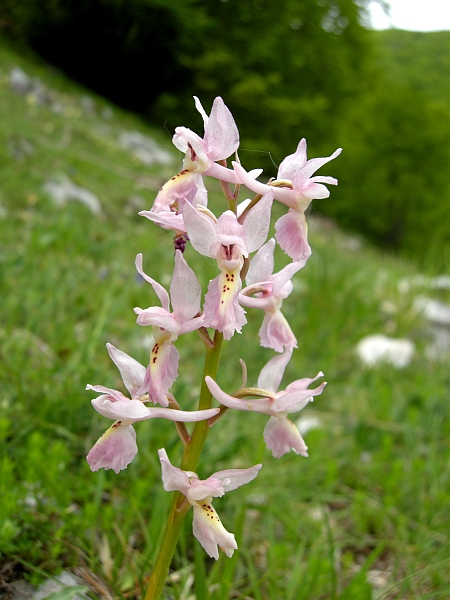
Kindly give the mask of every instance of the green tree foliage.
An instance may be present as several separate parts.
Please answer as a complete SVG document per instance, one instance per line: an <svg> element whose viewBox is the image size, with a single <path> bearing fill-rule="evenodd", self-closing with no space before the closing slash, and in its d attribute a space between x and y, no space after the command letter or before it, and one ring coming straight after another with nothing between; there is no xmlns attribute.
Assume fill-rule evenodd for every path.
<svg viewBox="0 0 450 600"><path fill-rule="evenodd" d="M369 34L359 22L366 0L263 0L3 0L0 6L0 24L11 33L25 40L48 60L64 69L71 75L123 106L140 111L166 125L169 131L194 114L192 94L199 95L208 109L217 94L224 97L240 126L244 146L254 150L272 151L277 161L292 150L292 138L306 136L320 143L328 140L342 110L351 99L355 101L363 88L370 45Z"/></svg>
<svg viewBox="0 0 450 600"><path fill-rule="evenodd" d="M179 94L163 94L157 103L156 114L166 117L170 126L179 124L179 114L193 106L191 96L193 92L200 96L208 107L215 96L222 95L235 116L240 129L242 140L241 148L256 151L272 151L276 163L287 153L293 151L292 138L305 136L316 141L316 145L330 150L330 138L338 121L338 116L350 100L356 100L366 86L364 74L367 70L371 44L368 31L363 28L359 21L361 9L354 0L280 0L276 3L270 0L201 0L207 22L203 35L184 45L179 61L193 73L192 84ZM261 165L261 155L256 159Z"/></svg>
<svg viewBox="0 0 450 600"><path fill-rule="evenodd" d="M385 84L374 96L369 97L354 109L346 122L343 141L346 151L336 169L340 174L341 185L325 208L327 213L337 216L342 223L367 234L375 241L382 245L398 249L405 247L416 253L424 253L424 239L432 234L442 240L446 237L450 240L446 227L450 221L450 181L448 175L450 156L448 141L450 134L450 112L429 102L424 95L404 87Z"/></svg>
<svg viewBox="0 0 450 600"><path fill-rule="evenodd" d="M450 104L445 91L449 81L440 82L437 73L445 74L445 58L434 58L433 49L450 43L450 35L418 34L400 31L375 32L381 42L379 63L384 76L361 101L353 106L343 120L339 138L344 150L333 172L341 179L338 189L333 191L333 199L315 207L321 212L336 217L341 224L364 234L383 247L404 252L423 263L433 256L435 269L445 269L445 247L450 246L450 178L449 174L450 154ZM431 35L429 47L424 42L427 35ZM419 53L427 47L425 58ZM414 46L413 40L421 42Z"/></svg>

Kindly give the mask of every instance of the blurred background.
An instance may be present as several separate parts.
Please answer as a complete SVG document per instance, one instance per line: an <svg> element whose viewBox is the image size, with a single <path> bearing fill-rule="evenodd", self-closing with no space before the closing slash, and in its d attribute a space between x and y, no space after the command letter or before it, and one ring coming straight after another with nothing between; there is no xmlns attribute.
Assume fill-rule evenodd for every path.
<svg viewBox="0 0 450 600"><path fill-rule="evenodd" d="M264 470L244 495L216 501L226 527L236 533L241 550L230 561L204 562L187 523L174 564L166 599L365 599L450 598L449 488L450 217L450 26L441 10L448 2L337 0L2 0L0 7L0 408L0 597L11 597L18 580L34 586L64 569L76 574L94 598L140 598L154 559L169 499L161 487L156 450L165 445L174 464L181 450L171 423L138 423L139 455L124 473L90 472L84 456L109 423L92 410L86 383L124 389L103 345L109 341L145 364L150 350L147 330L136 326L133 308L158 304L155 294L134 275L134 256L143 251L145 271L167 287L173 270L172 237L136 214L151 207L159 186L180 169L182 158L171 143L174 127L184 125L201 134L203 125L191 96L199 96L208 114L214 98L220 94L232 112L241 134L240 159L245 168L265 168L262 178L274 176L280 162L306 136L309 158L329 155L339 146L345 151L319 173L340 179L329 200L315 200L308 215L313 253L283 308L300 343L286 374L286 382L324 370L330 386L298 422L311 451L308 460L293 455L276 462L264 448L261 417L232 415L209 443L200 475L264 461ZM231 392L240 378L239 356L248 361L250 384L273 353L258 347L259 314L249 313L245 347L236 335L225 350L219 383ZM177 341L182 360L174 392L182 406L194 408L204 350L194 333ZM187 249L186 255L205 288L216 266ZM220 211L220 195L213 181L209 204ZM276 258L281 269L286 260L282 252Z"/></svg>

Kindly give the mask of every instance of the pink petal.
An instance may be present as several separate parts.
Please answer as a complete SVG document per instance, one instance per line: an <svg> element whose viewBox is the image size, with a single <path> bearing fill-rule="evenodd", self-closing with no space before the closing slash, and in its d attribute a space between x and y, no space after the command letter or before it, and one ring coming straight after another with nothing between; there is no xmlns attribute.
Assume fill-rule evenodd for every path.
<svg viewBox="0 0 450 600"><path fill-rule="evenodd" d="M178 369L179 355L178 351L169 340L160 344L156 343L152 350L150 357L149 374L149 386L148 390L151 401L158 403L164 407L168 406L167 394L177 377L178 373Z"/></svg>
<svg viewBox="0 0 450 600"><path fill-rule="evenodd" d="M172 230L179 235L186 233L186 230L182 214L179 214L169 210L169 211L164 210L159 212L149 211L140 211L138 214L145 217L154 222L162 228L168 230Z"/></svg>
<svg viewBox="0 0 450 600"><path fill-rule="evenodd" d="M100 396L92 400L91 402L95 410L105 417L116 420L116 419L135 422L136 421L151 418L148 407L144 403L139 400L131 400L127 399L115 401L111 401L108 396Z"/></svg>
<svg viewBox="0 0 450 600"><path fill-rule="evenodd" d="M239 305L238 296L241 286L241 282L238 271L230 274L225 271L209 283L204 305L205 326L214 328L223 333L225 340L230 340L236 330L239 334L242 328L247 322L244 309ZM225 279L227 274L231 277L233 274L233 284L229 286L230 280Z"/></svg>
<svg viewBox="0 0 450 600"><path fill-rule="evenodd" d="M285 347L288 348L297 348L297 340L284 316L279 309L273 313L267 312L265 313L263 322L259 332L260 341L262 347L271 348L277 352L283 352Z"/></svg>
<svg viewBox="0 0 450 600"><path fill-rule="evenodd" d="M197 96L193 96L196 108L201 115L204 123L204 128L205 130L208 123L209 118L204 109L198 97Z"/></svg>
<svg viewBox="0 0 450 600"><path fill-rule="evenodd" d="M292 179L293 186L295 190L300 190L315 171L317 171L320 167L329 162L338 156L339 156L343 149L339 148L332 155L328 157L319 158L311 159L298 171Z"/></svg>
<svg viewBox="0 0 450 600"><path fill-rule="evenodd" d="M240 182L248 188L258 194L263 195L273 188L256 180L252 175L253 174L248 172L238 163L233 161L232 164L235 172Z"/></svg>
<svg viewBox="0 0 450 600"><path fill-rule="evenodd" d="M276 392L280 384L284 374L285 369L292 356L292 348L287 348L283 354L272 358L263 368L260 373L257 384L257 387L267 390L271 392Z"/></svg>
<svg viewBox="0 0 450 600"><path fill-rule="evenodd" d="M97 471L101 468L109 469L113 469L116 474L121 470L125 469L135 456L138 450L136 443L136 434L134 429L131 425L127 424L122 425L115 423L102 435L90 451L86 457L92 471Z"/></svg>
<svg viewBox="0 0 450 600"><path fill-rule="evenodd" d="M211 503L206 500L194 506L193 533L209 556L217 560L219 557L218 546L225 552L228 557L231 557L237 548L237 544L233 534L229 533L222 524L214 508Z"/></svg>
<svg viewBox="0 0 450 600"><path fill-rule="evenodd" d="M200 312L201 292L201 287L193 270L189 267L180 250L177 250L175 254L175 265L170 287L170 295L172 306L174 310L174 316L180 323L193 318L196 314Z"/></svg>
<svg viewBox="0 0 450 600"><path fill-rule="evenodd" d="M192 170L186 169L174 176L163 185L159 191L152 206L152 211L157 213L166 210L170 209L170 207L182 204L185 199L189 201L194 198L197 188L196 183L199 174Z"/></svg>
<svg viewBox="0 0 450 600"><path fill-rule="evenodd" d="M279 458L292 450L296 453L301 455L307 457L307 447L296 426L288 418L277 418L271 417L266 426L264 432L264 438L267 448L271 450L274 457Z"/></svg>
<svg viewBox="0 0 450 600"><path fill-rule="evenodd" d="M211 377L206 376L205 381L208 388L215 399L220 403L227 407L239 410L258 412L266 414L270 414L272 401L268 398L240 399L235 398L225 393Z"/></svg>
<svg viewBox="0 0 450 600"><path fill-rule="evenodd" d="M293 262L289 264L280 271L273 275L272 279L273 283L273 294L278 296L280 298L285 298L291 293L292 289L292 285L291 285L288 293L286 293L287 289L285 287L287 283L291 280L294 274L304 267L307 261L307 258L303 258L303 259L297 262Z"/></svg>
<svg viewBox="0 0 450 600"><path fill-rule="evenodd" d="M109 355L118 368L125 386L126 387L132 398L141 387L145 377L146 369L137 361L122 351L116 348L112 344L108 343L106 345Z"/></svg>
<svg viewBox="0 0 450 600"><path fill-rule="evenodd" d="M101 415L111 419L122 421L135 422L156 418L164 418L172 421L181 422L195 422L207 419L218 415L218 408L198 411L185 411L159 407L149 406L138 400L131 400L127 399L119 401L111 401L109 397L105 396L101 396L91 401L92 405Z"/></svg>
<svg viewBox="0 0 450 600"><path fill-rule="evenodd" d="M108 397L111 402L126 400L130 400L119 391L99 385L93 386L89 384L86 386L86 390L92 390L104 394Z"/></svg>
<svg viewBox="0 0 450 600"><path fill-rule="evenodd" d="M300 210L289 209L286 215L282 216L275 224L276 236L277 241L282 249L295 261L305 261L311 254L311 250L307 241L307 226L304 213Z"/></svg>
<svg viewBox="0 0 450 600"><path fill-rule="evenodd" d="M150 277L144 273L142 266L142 261L143 257L140 252L136 257L135 262L136 268L138 272L145 280L151 284L161 303L162 307L165 311L169 312L169 296L166 290L160 284Z"/></svg>
<svg viewBox="0 0 450 600"><path fill-rule="evenodd" d="M239 145L239 133L233 117L231 113L224 103L221 97L217 97L214 101L209 119L205 125L205 131L204 140L206 144L209 158L213 161L223 160L227 158L236 151Z"/></svg>
<svg viewBox="0 0 450 600"><path fill-rule="evenodd" d="M204 175L216 178L217 179L231 183L237 184L241 182L240 181L236 173L232 170L214 162L212 162L209 166L204 172Z"/></svg>
<svg viewBox="0 0 450 600"><path fill-rule="evenodd" d="M195 170L198 172L204 171L210 163L206 144L203 139L190 129L183 127L176 127L174 136L173 136L172 141L177 148L184 153L188 153L188 158L190 154L190 147L194 151L196 159L196 166Z"/></svg>
<svg viewBox="0 0 450 600"><path fill-rule="evenodd" d="M138 316L136 320L137 324L144 326L153 326L161 328L176 334L178 334L180 328L180 324L171 313L160 307L151 307L147 309L142 309L137 307L133 310Z"/></svg>
<svg viewBox="0 0 450 600"><path fill-rule="evenodd" d="M223 482L223 488L225 492L231 491L241 486L246 484L255 479L262 467L262 464L258 464L248 469L230 469L217 472L210 476L220 480Z"/></svg>
<svg viewBox="0 0 450 600"><path fill-rule="evenodd" d="M277 179L281 179L292 180L295 174L298 170L304 166L307 161L307 148L306 141L303 137L299 143L297 149L295 153L286 157L282 162L279 167L277 175Z"/></svg>
<svg viewBox="0 0 450 600"><path fill-rule="evenodd" d="M270 225L271 211L273 200L273 189L269 189L266 193L250 211L247 215L243 224L245 232L245 241L248 254L260 248L267 238Z"/></svg>
<svg viewBox="0 0 450 600"><path fill-rule="evenodd" d="M214 497L220 497L224 495L225 491L221 480L213 476L212 476L205 480L193 479L191 481L191 486L188 492L187 497L190 503L194 506L197 501L209 496Z"/></svg>
<svg viewBox="0 0 450 600"><path fill-rule="evenodd" d="M252 258L250 264L246 278L246 282L248 286L258 283L268 281L273 274L274 266L274 259L275 239L272 238L258 250L257 254Z"/></svg>
<svg viewBox="0 0 450 600"><path fill-rule="evenodd" d="M211 243L216 236L216 227L211 218L197 211L190 203L186 202L183 208L183 216L187 232L192 245L196 251L205 256L211 257Z"/></svg>
<svg viewBox="0 0 450 600"><path fill-rule="evenodd" d="M188 475L180 469L172 465L168 457L165 449L160 449L158 453L161 465L163 486L165 491L180 491L186 496L190 487L190 483Z"/></svg>

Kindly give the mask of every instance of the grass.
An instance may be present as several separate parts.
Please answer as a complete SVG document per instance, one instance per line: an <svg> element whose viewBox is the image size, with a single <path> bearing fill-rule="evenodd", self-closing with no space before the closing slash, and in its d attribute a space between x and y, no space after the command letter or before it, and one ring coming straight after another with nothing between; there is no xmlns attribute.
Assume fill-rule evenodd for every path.
<svg viewBox="0 0 450 600"><path fill-rule="evenodd" d="M120 387L119 377L104 348L108 340L145 364L147 330L136 326L133 307L157 304L156 296L136 279L133 263L136 254L143 251L145 271L167 286L172 270L171 236L137 215L138 209L150 207L158 187L176 170L180 158L174 153L174 167L146 167L117 143L120 130L138 130L170 149L170 137L162 127L157 131L114 106L110 120L101 115L108 102L85 91L31 56L19 53L1 40L0 71L0 289L2 319L0 325L0 498L0 562L18 576L39 582L43 572L53 574L66 567L85 574L95 597L129 598L139 598L153 564L170 498L161 485L157 449L164 446L175 464L182 450L171 422L143 422L136 426L140 453L124 473L90 472L84 456L109 423L92 410L86 383ZM283 306L300 343L286 372L285 383L324 370L329 387L304 413L319 418L322 425L305 435L311 457L286 456L276 461L265 448L262 438L265 416L229 413L208 441L199 473L203 478L219 468L247 467L262 460L264 467L255 482L215 503L226 527L236 533L239 549L231 559L206 560L186 521L165 598L239 598L299 600L445 598L450 596L449 492L450 424L448 362L427 360L428 328L414 307L414 293L399 292L399 280L417 273L415 266L374 250L363 241L345 236L326 220L310 218L313 254L306 267L297 274L295 290ZM225 347L219 381L229 392L240 386L239 356L247 360L250 385L272 353L259 347L257 337L261 314L248 310L249 325ZM370 332L414 339L417 349L413 363L401 371L387 365L376 369L364 369L354 353L356 343ZM179 339L180 376L173 389L184 407L194 408L203 357L202 345L194 333ZM103 211L96 216L78 202L56 207L42 187L54 175L64 175L99 196ZM9 87L8 74L15 65L40 78L65 106L64 115L15 92ZM186 260L199 270L203 288L216 272L211 260L197 258L189 247ZM83 111L81 99L87 93L94 99L94 112ZM447 291L432 291L437 300L450 301ZM212 194L211 205L218 207L218 194ZM277 265L285 264L287 258L280 253Z"/></svg>

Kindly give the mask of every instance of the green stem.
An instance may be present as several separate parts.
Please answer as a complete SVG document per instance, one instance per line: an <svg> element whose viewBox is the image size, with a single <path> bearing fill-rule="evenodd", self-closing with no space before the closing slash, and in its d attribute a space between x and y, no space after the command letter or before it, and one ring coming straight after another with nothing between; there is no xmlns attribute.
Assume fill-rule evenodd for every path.
<svg viewBox="0 0 450 600"><path fill-rule="evenodd" d="M184 497L180 492L175 492L162 540L144 600L159 600L162 593L179 536L186 514L190 507L183 503ZM208 375L215 379L219 363L223 335L216 331L214 338L214 347L206 347L206 354L198 410L204 410L211 407L212 396L205 382L205 377ZM209 429L208 421L200 421L195 424L190 442L185 447L180 469L187 471L195 471L197 467L200 457Z"/></svg>

